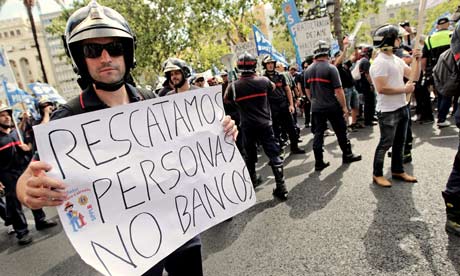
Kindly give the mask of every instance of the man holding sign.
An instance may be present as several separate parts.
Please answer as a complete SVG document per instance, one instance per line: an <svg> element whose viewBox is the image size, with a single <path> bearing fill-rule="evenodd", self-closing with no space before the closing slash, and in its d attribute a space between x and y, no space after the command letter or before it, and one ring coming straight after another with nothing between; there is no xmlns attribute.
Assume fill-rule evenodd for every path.
<svg viewBox="0 0 460 276"><path fill-rule="evenodd" d="M110 8L101 6L93 0L89 5L78 10L68 19L66 30L65 39L67 54L71 57L73 64L81 78L79 82L84 90L79 97L75 98L54 113L50 119L54 120L79 114L114 107L125 105L153 97L152 93L141 91L128 84L129 71L135 66L134 57L135 37L126 20L117 12ZM70 191L65 191L66 185L59 179L48 176L45 172L50 172L52 168L50 164L40 161L31 163L18 182L18 197L23 203L32 208L40 208L46 206L58 206L68 213L70 222L75 226L74 231L78 232L88 226L87 222L103 215L99 207L99 215L87 201L92 199L82 195L78 197L79 206L72 204L69 200ZM168 275L202 275L200 240L193 239L191 243L187 243L162 260L144 275L162 275L164 267L168 271ZM126 264L133 270L139 266L130 256L124 259L98 244L92 242L93 250L105 269L103 272L110 275L123 273L115 268L111 271L102 260L95 249L95 245L110 253ZM233 120L226 116L223 121L224 130L228 136L236 138L237 130ZM104 183L93 181L93 187L103 185L100 189L104 189ZM148 259L156 254L146 257L141 252L134 248L140 256ZM98 200L110 191L111 183ZM88 149L98 142L91 143L87 141ZM119 183L123 194L135 187L124 190ZM132 219L131 225L138 216L148 213L143 212ZM87 213L86 218L80 214L83 210ZM120 230L117 224L116 229L121 238ZM128 204L123 196L124 206ZM123 246L126 252L125 244L122 239ZM120 182L120 171L117 175ZM131 235L131 243L134 247L133 240ZM152 180L153 167L150 176Z"/></svg>

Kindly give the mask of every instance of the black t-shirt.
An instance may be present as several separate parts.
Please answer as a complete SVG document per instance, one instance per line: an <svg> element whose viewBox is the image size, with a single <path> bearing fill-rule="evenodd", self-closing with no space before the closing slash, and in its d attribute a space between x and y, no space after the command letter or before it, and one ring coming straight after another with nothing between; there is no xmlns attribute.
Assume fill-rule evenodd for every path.
<svg viewBox="0 0 460 276"><path fill-rule="evenodd" d="M29 163L31 159L31 152L25 152L18 147L21 143L18 136L17 130L13 129L8 135L0 130L0 178L5 172L12 173L16 173L18 176L22 173Z"/></svg>
<svg viewBox="0 0 460 276"><path fill-rule="evenodd" d="M272 82L268 78L253 75L249 76L242 76L239 80L235 81L234 86L230 84L227 90L226 99L235 103L240 111L241 119L240 127L245 128L270 126L272 123L271 119L270 106L268 100L268 95L273 92ZM236 92L232 89L236 89Z"/></svg>
<svg viewBox="0 0 460 276"><path fill-rule="evenodd" d="M351 73L351 71L342 64L338 64L340 65L337 65L337 70L338 68L339 73L343 88L352 88L353 86L353 79Z"/></svg>
<svg viewBox="0 0 460 276"><path fill-rule="evenodd" d="M366 77L366 74L369 74L369 70L371 65L368 59L363 57L360 61L359 66L359 70L361 75L360 79L356 81L356 87L359 93L366 94L372 92L371 85Z"/></svg>
<svg viewBox="0 0 460 276"><path fill-rule="evenodd" d="M275 71L274 72L270 74L266 73L264 76L268 78L270 81L274 83L276 87L275 90L269 93L268 96L269 103L272 111L275 112L279 110L286 109L290 106L289 105L285 90L285 88L287 85L286 78L282 75Z"/></svg>
<svg viewBox="0 0 460 276"><path fill-rule="evenodd" d="M222 82L222 93L224 109L226 114L229 115L230 115L237 125L239 125L240 121L240 117L239 112L237 107L234 103L230 101L226 101L224 98L226 90L229 84L228 82L224 82L223 84Z"/></svg>
<svg viewBox="0 0 460 276"><path fill-rule="evenodd" d="M315 61L305 72L305 84L307 89L310 89L311 93L312 112L321 112L334 111L342 108L335 95L335 89L342 87L338 70L335 66L326 61Z"/></svg>

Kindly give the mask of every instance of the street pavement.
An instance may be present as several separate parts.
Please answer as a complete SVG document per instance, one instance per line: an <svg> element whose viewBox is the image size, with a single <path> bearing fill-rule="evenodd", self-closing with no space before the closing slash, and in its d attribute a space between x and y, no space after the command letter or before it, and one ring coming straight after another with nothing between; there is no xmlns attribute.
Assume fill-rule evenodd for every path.
<svg viewBox="0 0 460 276"><path fill-rule="evenodd" d="M201 235L203 244L203 263L205 274L210 276L241 275L265 276L276 275L460 275L460 238L448 236L444 231L445 211L441 193L449 175L458 144L458 129L454 126L438 129L435 124L413 124L414 139L413 162L405 166L407 172L418 177L419 183L410 184L395 180L392 188L381 188L372 183L372 160L379 137L378 125L349 134L355 153L362 154L364 160L348 165L341 165L341 152L334 136L325 138L325 160L332 164L320 173L314 171L314 159L312 151L312 135L309 129L302 129L302 142L300 146L307 149L307 154L290 156L287 149L285 159L285 173L290 194L286 202L275 200L271 194L275 183L265 157L261 157L258 164L259 172L264 176L264 183L256 189L257 203L248 210L238 215L228 222L224 222L210 229ZM39 232L31 225L31 233L35 240L32 244L22 247L16 244L15 237L6 235L6 228L0 225L0 275L11 276L44 275L101 275L81 260L67 239L61 226ZM384 173L390 178L390 159L386 157ZM56 217L56 210L47 208L48 217ZM33 224L31 213L27 210L27 215Z"/></svg>

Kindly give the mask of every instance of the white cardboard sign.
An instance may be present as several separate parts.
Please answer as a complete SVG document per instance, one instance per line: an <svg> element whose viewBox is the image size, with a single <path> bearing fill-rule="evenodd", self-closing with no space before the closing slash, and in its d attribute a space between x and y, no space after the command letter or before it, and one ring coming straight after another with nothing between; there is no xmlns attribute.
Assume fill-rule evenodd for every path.
<svg viewBox="0 0 460 276"><path fill-rule="evenodd" d="M296 24L292 28L296 35L296 40L298 47L300 56L303 57L313 54L313 51L318 40L322 40L330 43L332 38L330 28L330 22L328 17L325 17L316 19L300 22Z"/></svg>
<svg viewBox="0 0 460 276"><path fill-rule="evenodd" d="M249 175L242 158L231 137L225 135L220 121L224 115L220 86L216 86L160 98L102 110L61 119L34 128L41 160L49 163L54 167L47 175L61 179L68 185L68 197L65 203L57 208L64 229L73 246L84 261L106 275L140 275L199 233L222 221L243 211L253 205L256 199Z"/></svg>

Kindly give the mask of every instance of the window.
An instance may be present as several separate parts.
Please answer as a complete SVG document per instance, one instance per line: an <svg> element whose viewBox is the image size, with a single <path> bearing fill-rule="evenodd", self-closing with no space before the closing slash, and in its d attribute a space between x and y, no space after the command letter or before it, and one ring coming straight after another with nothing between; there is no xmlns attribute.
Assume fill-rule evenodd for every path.
<svg viewBox="0 0 460 276"><path fill-rule="evenodd" d="M14 31L10 31L10 35L13 37L15 35Z"/></svg>
<svg viewBox="0 0 460 276"><path fill-rule="evenodd" d="M16 35L19 35L17 36L21 35L21 32L18 28L16 31Z"/></svg>
<svg viewBox="0 0 460 276"><path fill-rule="evenodd" d="M4 36L5 38L9 37L8 32L4 32Z"/></svg>

